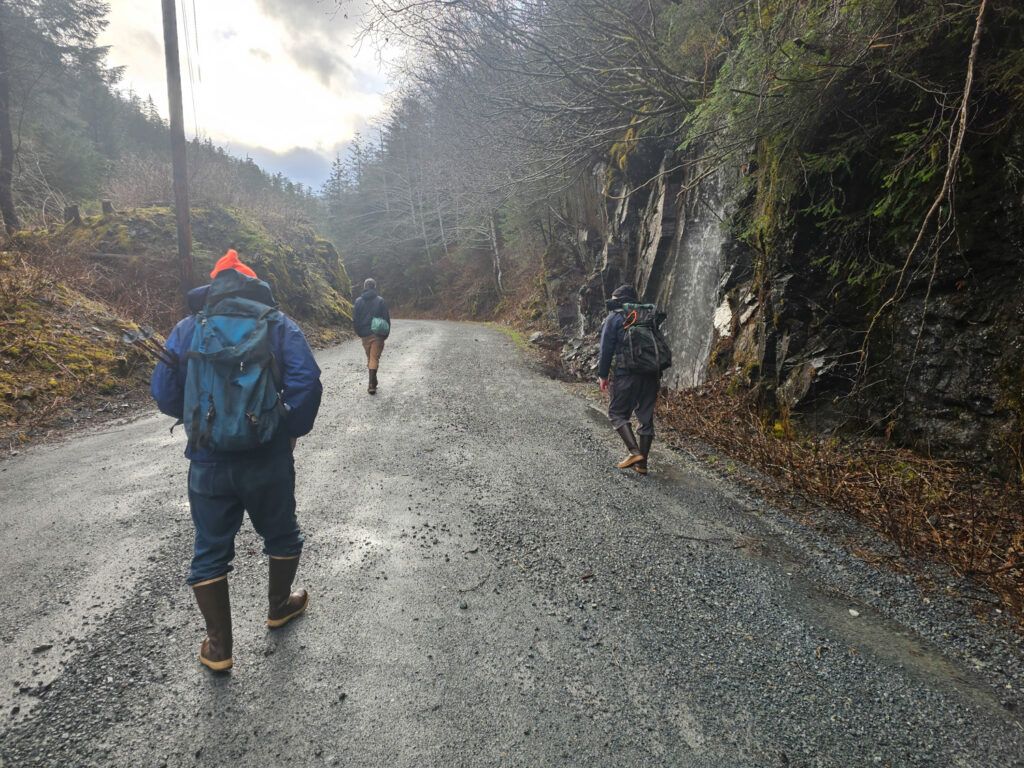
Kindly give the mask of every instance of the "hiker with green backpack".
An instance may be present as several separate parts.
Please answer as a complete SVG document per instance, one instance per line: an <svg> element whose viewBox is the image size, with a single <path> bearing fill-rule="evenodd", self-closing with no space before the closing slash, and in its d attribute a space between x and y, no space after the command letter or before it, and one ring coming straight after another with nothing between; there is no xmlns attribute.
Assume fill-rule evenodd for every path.
<svg viewBox="0 0 1024 768"><path fill-rule="evenodd" d="M233 665L231 612L227 577L235 554L234 540L246 512L264 542L264 552L269 558L267 626L278 629L306 610L310 598L307 590L291 590L305 540L296 518L294 450L297 440L311 430L321 402L320 372L302 330L278 309L270 288L230 248L211 273L212 282L187 294L191 314L174 327L152 376L151 391L161 411L183 423L188 440L185 455L189 459L188 496L196 536L188 580L206 624L207 635L200 645L199 662L215 671L227 671Z"/></svg>
<svg viewBox="0 0 1024 768"><path fill-rule="evenodd" d="M648 473L648 458L654 435L654 412L662 371L671 366L671 352L659 328L664 316L654 305L640 303L633 287L627 284L616 288L606 305L609 311L602 328L598 370L600 391L611 394L608 414L614 428L619 434L630 453L616 465L620 468L631 468L642 475ZM633 431L631 417L635 413L640 425L636 436ZM609 374L614 362L614 378L609 382Z"/></svg>
<svg viewBox="0 0 1024 768"><path fill-rule="evenodd" d="M380 358L386 340L390 333L390 316L384 299L378 295L376 281L368 277L363 284L363 292L355 301L353 307L353 326L356 333L361 339L367 358L367 364L369 376L368 393L372 395L376 394L378 383L377 376Z"/></svg>

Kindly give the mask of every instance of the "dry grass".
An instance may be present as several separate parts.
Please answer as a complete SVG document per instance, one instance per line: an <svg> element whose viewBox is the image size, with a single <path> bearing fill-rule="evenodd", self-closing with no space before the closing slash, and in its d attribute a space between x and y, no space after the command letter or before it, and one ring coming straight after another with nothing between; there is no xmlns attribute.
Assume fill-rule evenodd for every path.
<svg viewBox="0 0 1024 768"><path fill-rule="evenodd" d="M148 377L151 364L147 355L120 342L121 329L130 326L130 322L65 284L52 271L29 264L21 254L6 252L0 254L0 444L12 448L60 425L79 421L81 413L121 413Z"/></svg>
<svg viewBox="0 0 1024 768"><path fill-rule="evenodd" d="M60 283L93 300L103 303L114 313L143 325L151 325L166 334L183 314L182 300L178 292L178 274L174 257L157 258L151 255L110 253L97 254L89 242L77 243L39 238L19 258L31 264L33 268L55 282Z"/></svg>
<svg viewBox="0 0 1024 768"><path fill-rule="evenodd" d="M687 392L670 392L661 406L661 418L668 429L696 439L775 478L783 491L795 491L808 498L847 513L885 535L906 555L927 557L947 565L958 575L980 582L996 593L1019 619L1024 617L1024 493L1019 485L1009 484L957 463L926 458L904 449L868 442L799 439L789 434L789 425L763 422L753 394L731 394L725 380Z"/></svg>

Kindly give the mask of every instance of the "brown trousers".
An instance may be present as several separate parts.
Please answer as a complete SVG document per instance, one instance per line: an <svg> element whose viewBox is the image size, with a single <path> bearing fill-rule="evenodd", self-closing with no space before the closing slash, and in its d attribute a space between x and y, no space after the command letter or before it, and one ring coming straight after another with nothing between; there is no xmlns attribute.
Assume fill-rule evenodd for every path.
<svg viewBox="0 0 1024 768"><path fill-rule="evenodd" d="M384 345L385 339L376 335L369 335L371 336L361 337L362 343L367 356L368 365L366 366L371 370L377 370L379 366L379 361Z"/></svg>

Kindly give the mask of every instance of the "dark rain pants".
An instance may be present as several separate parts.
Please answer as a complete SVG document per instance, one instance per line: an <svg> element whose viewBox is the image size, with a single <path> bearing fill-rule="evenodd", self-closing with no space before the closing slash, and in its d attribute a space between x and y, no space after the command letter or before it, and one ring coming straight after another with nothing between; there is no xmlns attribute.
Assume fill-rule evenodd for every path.
<svg viewBox="0 0 1024 768"><path fill-rule="evenodd" d="M610 392L611 397L608 414L614 430L630 423L631 415L635 413L639 424L638 435L654 436L654 409L660 385L660 374L633 374L618 368L611 383Z"/></svg>

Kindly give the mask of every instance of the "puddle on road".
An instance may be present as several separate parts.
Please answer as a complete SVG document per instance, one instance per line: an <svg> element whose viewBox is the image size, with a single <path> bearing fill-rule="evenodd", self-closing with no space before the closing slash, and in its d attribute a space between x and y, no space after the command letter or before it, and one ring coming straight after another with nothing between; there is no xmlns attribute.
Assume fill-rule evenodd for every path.
<svg viewBox="0 0 1024 768"><path fill-rule="evenodd" d="M773 536L745 537L735 533L736 554L768 565L787 586L778 596L786 611L801 618L807 626L817 628L832 646L825 653L850 653L853 648L860 654L874 657L887 666L895 667L911 678L955 694L1001 721L1023 728L1021 721L1001 705L996 690L964 662L950 659L910 628L886 616L854 595L847 596L820 583L815 569L809 565L809 554ZM652 477L690 491L708 489L708 479L699 473L688 472L684 464L675 459L652 465ZM607 426L607 418L594 408L587 408L596 420L600 417ZM701 516L697 515L686 520L688 525L698 522Z"/></svg>
<svg viewBox="0 0 1024 768"><path fill-rule="evenodd" d="M973 705L1004 721L1022 724L1001 705L995 692L977 673L960 663L952 661L909 628L879 613L876 609L857 598L833 592L801 574L806 566L806 556L781 541L749 540L743 551L750 558L772 564L789 584L789 589L779 595L780 601L787 603L789 612L802 616L808 626L818 627L831 643L823 652L832 653L855 653L872 656L903 671L907 676L942 689L954 691Z"/></svg>
<svg viewBox="0 0 1024 768"><path fill-rule="evenodd" d="M645 477L636 473L638 479L647 479L666 482L684 487L691 490L696 490L708 487L707 479L700 474L689 471L681 465L678 456L659 443L656 437L651 456L651 472ZM618 441L604 407L597 404L589 402L583 405L584 416ZM620 442L617 447L622 447Z"/></svg>
<svg viewBox="0 0 1024 768"><path fill-rule="evenodd" d="M678 486L684 487L690 490L696 490L707 487L706 479L695 473L689 472L674 461L659 462L656 448L651 459L651 473L650 477L663 480Z"/></svg>
<svg viewBox="0 0 1024 768"><path fill-rule="evenodd" d="M909 677L956 694L996 718L1022 727L1020 722L1000 704L996 692L974 671L962 663L951 660L910 629L885 616L859 599L830 592L802 573L808 569L808 554L780 542L736 536L734 543L742 546L736 551L746 557L769 564L789 587L778 595L790 613L801 617L808 626L817 628L832 644L826 653L850 653L853 648L860 654L873 656L885 664L898 668ZM656 447L652 459L652 472L647 478L692 491L706 490L709 486L708 478L699 472L688 471L685 464L667 452L662 458ZM607 415L598 405L587 403L584 407L585 416L603 429L611 431ZM700 532L701 536L724 535L710 529ZM686 528L692 528L698 520L688 516ZM698 535L688 529L686 538ZM857 617L850 614L851 609L857 611Z"/></svg>
<svg viewBox="0 0 1024 768"><path fill-rule="evenodd" d="M610 422L606 412L598 406L587 402L584 406L584 414L596 424L610 430Z"/></svg>

